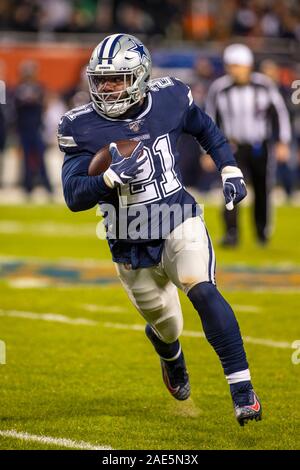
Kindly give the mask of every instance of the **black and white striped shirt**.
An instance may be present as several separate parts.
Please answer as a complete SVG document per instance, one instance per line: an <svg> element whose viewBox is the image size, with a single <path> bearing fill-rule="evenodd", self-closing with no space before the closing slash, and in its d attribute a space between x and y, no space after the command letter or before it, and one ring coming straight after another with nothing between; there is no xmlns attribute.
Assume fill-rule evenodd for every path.
<svg viewBox="0 0 300 470"><path fill-rule="evenodd" d="M252 72L249 84L243 85L237 85L228 74L214 81L208 92L206 103L206 112L216 123L222 130L227 138L234 141L239 144L252 144L264 141L272 137L276 140L285 143L289 143L291 139L291 126L288 111L284 101L278 89L273 81L261 73Z"/></svg>

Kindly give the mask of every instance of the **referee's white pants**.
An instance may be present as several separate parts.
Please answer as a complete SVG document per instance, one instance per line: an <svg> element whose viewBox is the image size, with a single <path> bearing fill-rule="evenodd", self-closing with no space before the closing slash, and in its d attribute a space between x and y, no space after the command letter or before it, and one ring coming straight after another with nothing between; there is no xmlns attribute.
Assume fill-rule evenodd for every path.
<svg viewBox="0 0 300 470"><path fill-rule="evenodd" d="M131 301L145 319L153 328L164 342L172 344L180 335L183 328L183 318L177 287L187 294L190 289L198 283L207 281L215 284L215 257L212 244L202 218L200 216L188 219L176 228L165 241L161 262L157 265L149 268L129 269L124 263L115 263L119 277Z"/></svg>

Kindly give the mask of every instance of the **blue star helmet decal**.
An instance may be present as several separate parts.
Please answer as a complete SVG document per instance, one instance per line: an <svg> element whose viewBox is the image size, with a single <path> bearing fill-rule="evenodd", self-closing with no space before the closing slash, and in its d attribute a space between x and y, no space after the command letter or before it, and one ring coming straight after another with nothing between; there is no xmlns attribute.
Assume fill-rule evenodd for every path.
<svg viewBox="0 0 300 470"><path fill-rule="evenodd" d="M133 41L132 41L134 44L134 46L127 50L130 51L138 53L142 61L144 56L148 59L149 59L147 54L144 48L143 44L138 44Z"/></svg>

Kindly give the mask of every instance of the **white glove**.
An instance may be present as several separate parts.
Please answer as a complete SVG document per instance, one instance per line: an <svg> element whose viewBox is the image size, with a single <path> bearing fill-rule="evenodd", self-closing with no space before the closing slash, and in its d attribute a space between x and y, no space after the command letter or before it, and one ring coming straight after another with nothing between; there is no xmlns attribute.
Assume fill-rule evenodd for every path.
<svg viewBox="0 0 300 470"><path fill-rule="evenodd" d="M234 206L247 196L247 192L246 187L243 175L240 169L236 167L232 166L225 166L221 172L221 174L223 185L223 191L225 199L225 205L227 210L233 210Z"/></svg>

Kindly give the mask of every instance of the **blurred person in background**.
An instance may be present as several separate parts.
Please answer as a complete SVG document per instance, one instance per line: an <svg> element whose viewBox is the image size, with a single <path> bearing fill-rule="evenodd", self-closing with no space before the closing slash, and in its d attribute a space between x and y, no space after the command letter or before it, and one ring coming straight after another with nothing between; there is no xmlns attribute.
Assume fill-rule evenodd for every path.
<svg viewBox="0 0 300 470"><path fill-rule="evenodd" d="M7 128L6 121L5 111L6 101L6 88L4 79L5 77L5 67L4 63L0 60L0 88L1 86L0 94L1 92L0 101L0 189L3 184L3 153L5 148Z"/></svg>
<svg viewBox="0 0 300 470"><path fill-rule="evenodd" d="M0 188L2 187L3 183L3 152L5 147L6 135L6 125L3 108L5 106L1 101L0 104Z"/></svg>
<svg viewBox="0 0 300 470"><path fill-rule="evenodd" d="M245 176L252 184L254 192L254 219L257 239L259 243L264 244L269 240L269 234L271 174L270 142L274 141L274 154L277 162L286 162L289 158L290 151L289 146L291 139L291 128L289 115L284 101L274 82L264 75L260 73L253 72L254 58L251 50L243 44L233 44L225 48L223 59L227 73L212 84L208 93L206 105L206 111L223 131L231 144L238 164ZM239 240L238 219L238 211L235 207L232 211L224 210L224 216L226 232L222 242L223 246L236 246Z"/></svg>
<svg viewBox="0 0 300 470"><path fill-rule="evenodd" d="M211 175L210 171L206 172L206 168L202 167L202 159L205 158L204 153L196 139L192 135L184 134L178 139L177 148L182 157L179 162L179 165L184 185L190 188L193 188L199 191L207 191L210 189L211 179ZM191 89L195 103L200 107L204 105L205 98L207 94L207 90L214 79L214 69L212 64L208 58L202 57L197 57L195 61L193 69L194 75L191 86ZM209 157L214 172L216 169L215 165Z"/></svg>
<svg viewBox="0 0 300 470"><path fill-rule="evenodd" d="M195 83L192 84L192 88L194 95L196 94L196 98L194 98L199 106L204 105L206 96L210 86L214 80L216 75L213 64L209 58L203 57L198 57L195 62L193 68L196 79Z"/></svg>
<svg viewBox="0 0 300 470"><path fill-rule="evenodd" d="M58 93L54 92L49 92L45 100L45 109L43 115L43 139L46 145L50 147L55 144L56 146L57 135L57 127L61 117L67 110L67 108L63 100Z"/></svg>
<svg viewBox="0 0 300 470"><path fill-rule="evenodd" d="M232 33L237 36L248 35L253 31L258 22L258 18L256 8L254 4L253 0L239 0L237 3L236 10L233 18L232 25Z"/></svg>
<svg viewBox="0 0 300 470"><path fill-rule="evenodd" d="M266 59L260 64L259 68L260 72L264 74L268 77L275 82L284 100L290 116L292 127L294 123L294 118L295 110L291 98L290 86L292 79L289 80L289 85L285 86L281 81L281 70L279 66L272 59ZM295 162L290 159L287 161L277 161L277 180L282 186L288 198L292 197L294 182L294 170Z"/></svg>
<svg viewBox="0 0 300 470"><path fill-rule="evenodd" d="M29 196L35 185L40 184L47 190L49 194L52 194L52 187L48 177L44 159L45 145L43 137L43 120L45 93L44 89L37 79L37 63L30 61L26 61L21 64L20 71L20 80L15 90L15 101L16 123L17 132L22 150L23 156L23 187Z"/></svg>
<svg viewBox="0 0 300 470"><path fill-rule="evenodd" d="M300 101L299 103L300 95L300 88L299 79L300 78L296 79L293 87L293 91L292 95L296 94L296 100L292 96L293 108L293 121L295 137L295 143L296 147L295 151L296 155L296 166L297 186L298 190L300 186ZM295 68L295 76L300 77L300 63L298 63Z"/></svg>
<svg viewBox="0 0 300 470"><path fill-rule="evenodd" d="M87 104L90 100L88 82L86 74L86 63L81 69L79 75L79 79L77 83L66 91L63 95L64 100L68 108L72 108L80 106Z"/></svg>
<svg viewBox="0 0 300 470"><path fill-rule="evenodd" d="M154 30L154 23L152 17L147 13L142 5L140 5L140 2L126 1L124 2L117 2L116 18L117 22L117 27L128 33L151 34Z"/></svg>
<svg viewBox="0 0 300 470"><path fill-rule="evenodd" d="M204 57L198 57L194 64L194 71L196 79L191 88L195 102L201 107L205 106L206 97L209 89L216 77L217 73L211 59ZM199 148L197 156L198 167L198 173L192 172L197 178L197 189L203 192L208 192L214 187L218 185L218 173L213 161L203 150ZM190 155L190 150L196 147L190 145L186 152L186 156L183 160L187 160L192 158ZM186 175L188 171L188 164L185 162Z"/></svg>

